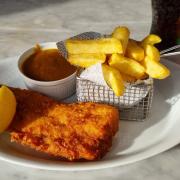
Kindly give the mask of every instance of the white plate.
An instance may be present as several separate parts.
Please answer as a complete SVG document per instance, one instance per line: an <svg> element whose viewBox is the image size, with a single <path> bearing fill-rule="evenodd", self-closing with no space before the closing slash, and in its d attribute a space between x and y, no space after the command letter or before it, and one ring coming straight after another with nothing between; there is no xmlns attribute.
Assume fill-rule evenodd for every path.
<svg viewBox="0 0 180 180"><path fill-rule="evenodd" d="M180 142L180 109L179 111L180 103L180 83L179 79L180 75L180 66L174 64L164 59L165 64L170 68L172 75L167 79L159 81L155 81L155 88L152 112L150 118L144 122L140 122L120 121L120 129L117 135L114 139L112 149L102 160L94 162L63 162L49 157L45 155L23 147L14 143L10 143L9 134L5 133L0 136L0 159L12 163L29 167L51 170L62 170L66 171L99 169L103 168L119 166L135 162L152 156L162 152L174 146ZM16 69L17 57L10 58L0 61L0 85L2 83L17 87L24 87L24 85L18 74Z"/></svg>

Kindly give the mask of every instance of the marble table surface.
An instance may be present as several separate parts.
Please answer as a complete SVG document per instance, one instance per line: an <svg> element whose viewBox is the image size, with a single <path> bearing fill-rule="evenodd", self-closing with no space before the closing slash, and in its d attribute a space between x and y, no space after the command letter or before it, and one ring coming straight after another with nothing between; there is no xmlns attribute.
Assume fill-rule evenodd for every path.
<svg viewBox="0 0 180 180"><path fill-rule="evenodd" d="M95 31L105 33L110 33L113 28L118 25L127 25L130 29L132 38L140 39L149 33L151 22L151 4L150 0L128 0L124 1L116 0L40 0L5 0L0 0L0 61L8 57L17 56L27 48L38 42L56 41L61 40L84 31ZM124 166L102 170L78 172L63 172L39 170L22 167L10 164L0 161L0 179L3 180L40 180L59 179L63 180L84 179L88 180L93 179L103 179L142 180L157 180L161 179L166 180L179 180L180 176L180 147L179 145L165 152L148 159L132 164Z"/></svg>

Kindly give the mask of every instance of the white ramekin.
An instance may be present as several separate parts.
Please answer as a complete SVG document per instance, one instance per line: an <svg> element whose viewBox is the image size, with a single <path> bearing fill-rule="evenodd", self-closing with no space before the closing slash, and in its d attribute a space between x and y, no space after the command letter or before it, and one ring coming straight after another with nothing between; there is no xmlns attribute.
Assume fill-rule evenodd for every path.
<svg viewBox="0 0 180 180"><path fill-rule="evenodd" d="M58 100L60 100L68 97L75 93L76 89L76 72L75 72L69 76L63 79L54 81L40 81L34 80L26 76L22 71L22 65L25 60L31 55L35 52L35 48L33 47L24 52L20 57L18 61L18 69L21 76L22 77L27 88L32 90L37 91L44 94L54 98ZM56 43L54 42L49 42L45 43L41 43L38 45L40 45L42 49L57 49Z"/></svg>

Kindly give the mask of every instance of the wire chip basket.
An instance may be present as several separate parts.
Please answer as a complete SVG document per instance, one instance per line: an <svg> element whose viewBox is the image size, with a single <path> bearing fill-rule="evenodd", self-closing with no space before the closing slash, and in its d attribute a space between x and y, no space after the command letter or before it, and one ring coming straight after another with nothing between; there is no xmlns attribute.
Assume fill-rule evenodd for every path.
<svg viewBox="0 0 180 180"><path fill-rule="evenodd" d="M109 104L115 106L119 109L120 113L120 116L121 120L143 121L147 118L150 112L152 102L153 94L153 80L150 78L147 80L142 81L138 83L133 84L129 84L126 86L126 90L123 96L117 97L111 89L112 88L106 87L108 86L99 85L94 82L84 79L80 78L78 75L76 85L77 97L78 101L85 102L96 102Z"/></svg>
<svg viewBox="0 0 180 180"><path fill-rule="evenodd" d="M146 80L137 81L136 83L132 84L126 84L126 90L123 96L117 97L111 89L107 86L100 85L86 79L81 78L80 75L82 71L81 69L78 73L77 77L76 88L77 97L78 101L85 102L89 101L93 102L106 103L115 106L119 109L120 113L121 120L143 121L144 120L148 117L151 107L153 95L153 79L150 78ZM95 32L87 32L79 34L76 36L70 38L73 39L97 39L103 37L110 37L107 35L103 35L99 33ZM68 54L65 47L65 41L61 41L57 43L57 46L60 52L66 59Z"/></svg>

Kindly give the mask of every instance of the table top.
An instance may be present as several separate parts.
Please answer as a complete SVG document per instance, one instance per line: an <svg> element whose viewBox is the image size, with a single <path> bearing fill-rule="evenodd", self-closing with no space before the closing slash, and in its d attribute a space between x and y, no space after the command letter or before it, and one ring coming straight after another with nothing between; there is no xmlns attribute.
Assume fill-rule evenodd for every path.
<svg viewBox="0 0 180 180"><path fill-rule="evenodd" d="M21 0L17 1L16 0L6 1L0 0L0 60L13 56L17 56L25 50L36 43L41 42L58 41L85 31L95 31L103 33L110 33L114 27L121 25L125 25L129 27L131 31L131 37L139 40L149 33L151 22L151 0L128 0L124 1L114 0L110 1L106 0L96 0L92 1L84 0L29 0L25 1ZM102 170L78 172L60 172L31 169L10 164L0 161L0 177L4 180L19 180L32 179L36 180L57 179L75 179L76 176L79 180L84 179L96 179L100 178L105 179L123 179L132 180L150 179L158 180L162 178L165 180L178 180L180 176L180 147L179 145L165 152L148 159L132 164L124 166Z"/></svg>

